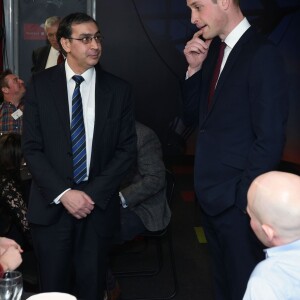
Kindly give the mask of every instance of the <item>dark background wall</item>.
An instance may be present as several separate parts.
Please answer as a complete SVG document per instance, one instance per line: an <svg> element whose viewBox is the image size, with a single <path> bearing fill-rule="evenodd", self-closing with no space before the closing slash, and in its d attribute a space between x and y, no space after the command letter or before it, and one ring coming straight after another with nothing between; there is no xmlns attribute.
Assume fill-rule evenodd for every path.
<svg viewBox="0 0 300 300"><path fill-rule="evenodd" d="M104 50L101 63L104 68L124 78L133 84L136 103L136 113L137 119L151 126L162 138L169 123L179 113L180 101L180 81L183 77L186 67L182 52L177 46L181 46L176 39L181 39L182 44L186 32L182 33L182 29L186 30L186 22L179 19L186 17L185 2L181 1L183 5L178 5L178 1L138 1L122 0L114 1L98 1L97 6L97 19L104 36Z"/></svg>

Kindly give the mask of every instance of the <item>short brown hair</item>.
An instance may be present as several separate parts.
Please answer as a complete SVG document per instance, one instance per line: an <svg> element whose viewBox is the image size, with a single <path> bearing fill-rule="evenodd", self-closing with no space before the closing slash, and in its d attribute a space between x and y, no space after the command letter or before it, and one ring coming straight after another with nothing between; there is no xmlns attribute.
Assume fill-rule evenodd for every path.
<svg viewBox="0 0 300 300"><path fill-rule="evenodd" d="M234 0L232 1L236 4L235 5L239 6L240 1L238 0ZM217 0L212 0L213 3L217 3Z"/></svg>
<svg viewBox="0 0 300 300"><path fill-rule="evenodd" d="M8 87L8 84L6 78L7 76L13 74L11 70L9 69L7 69L3 71L0 75L0 102L2 102L3 98L4 94L3 96L2 88L4 87Z"/></svg>

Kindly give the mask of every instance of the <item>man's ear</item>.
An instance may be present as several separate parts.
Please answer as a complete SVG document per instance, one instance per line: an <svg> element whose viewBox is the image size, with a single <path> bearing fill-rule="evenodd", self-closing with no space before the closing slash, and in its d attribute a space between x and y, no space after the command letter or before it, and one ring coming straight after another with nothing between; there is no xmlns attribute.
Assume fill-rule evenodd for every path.
<svg viewBox="0 0 300 300"><path fill-rule="evenodd" d="M3 94L8 93L8 89L9 91L8 87L2 87L1 90L3 93Z"/></svg>
<svg viewBox="0 0 300 300"><path fill-rule="evenodd" d="M262 224L262 229L266 236L268 241L271 242L273 240L274 236L274 231L272 227L266 224Z"/></svg>
<svg viewBox="0 0 300 300"><path fill-rule="evenodd" d="M230 4L230 2L233 0L219 0L220 2L221 7L225 10L227 10L229 8Z"/></svg>
<svg viewBox="0 0 300 300"><path fill-rule="evenodd" d="M69 53L70 51L70 40L65 38L61 38L60 41L61 45L66 53Z"/></svg>

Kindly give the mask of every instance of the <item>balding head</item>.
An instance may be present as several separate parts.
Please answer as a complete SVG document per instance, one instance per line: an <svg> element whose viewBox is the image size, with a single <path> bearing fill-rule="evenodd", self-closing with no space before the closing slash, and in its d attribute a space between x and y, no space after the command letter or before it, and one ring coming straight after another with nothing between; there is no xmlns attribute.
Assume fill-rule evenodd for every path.
<svg viewBox="0 0 300 300"><path fill-rule="evenodd" d="M300 239L300 177L293 174L282 172L277 172L273 171L264 174L256 178L251 185L248 192L248 205L247 210L251 218L251 224L252 228L260 240L267 246L275 246L288 243Z"/></svg>

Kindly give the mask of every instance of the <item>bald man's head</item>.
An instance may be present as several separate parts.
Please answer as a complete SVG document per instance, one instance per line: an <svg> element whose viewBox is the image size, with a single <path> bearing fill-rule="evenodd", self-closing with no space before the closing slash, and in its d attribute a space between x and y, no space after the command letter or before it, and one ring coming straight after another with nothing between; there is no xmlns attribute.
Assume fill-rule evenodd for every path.
<svg viewBox="0 0 300 300"><path fill-rule="evenodd" d="M264 174L256 178L251 185L248 192L248 205L247 210L251 219L251 226L259 239L267 246L275 246L288 243L300 239L300 177L289 173L272 171Z"/></svg>

